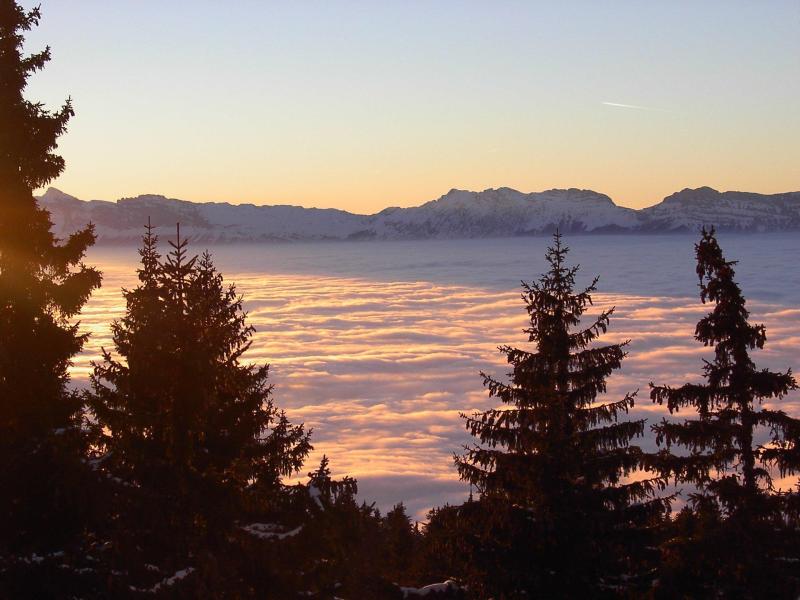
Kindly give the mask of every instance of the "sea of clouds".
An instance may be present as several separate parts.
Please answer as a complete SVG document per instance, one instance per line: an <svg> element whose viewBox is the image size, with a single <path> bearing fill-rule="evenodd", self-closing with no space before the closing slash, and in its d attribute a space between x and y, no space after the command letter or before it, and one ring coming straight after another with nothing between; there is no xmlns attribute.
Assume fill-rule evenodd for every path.
<svg viewBox="0 0 800 600"><path fill-rule="evenodd" d="M544 252L548 238L492 240L223 246L212 250L219 268L244 296L250 322L257 329L247 360L270 364L276 405L287 410L290 419L313 428L314 451L304 470L311 471L323 453L330 456L335 474L356 476L361 496L384 509L402 500L420 520L431 506L462 501L469 489L459 482L451 459L469 439L458 413L485 409L494 404L481 386L480 371L502 376L509 370L496 347L507 344L525 347L527 315L520 297L519 279L531 280L545 269ZM587 284L595 273L602 276L592 313L616 306L606 343L631 340L623 369L609 380L608 400L618 399L627 392L640 389L631 417L657 421L668 415L664 408L650 403L648 382L676 385L700 380L701 358L711 358L712 351L693 340L694 324L709 308L699 302L693 258L694 236L572 236L570 258L582 265L579 282ZM800 238L789 235L720 237L727 256L741 260L737 270L754 321L767 325L767 347L754 355L759 366L782 370L800 366L800 311L798 307ZM108 324L125 310L120 288L135 286L135 248L94 248L87 261L104 271L104 282L81 315L82 327L93 335L71 371L76 385L84 385L101 346L111 347ZM780 408L800 417L800 393L781 401ZM655 448L650 434L638 442L647 449Z"/></svg>

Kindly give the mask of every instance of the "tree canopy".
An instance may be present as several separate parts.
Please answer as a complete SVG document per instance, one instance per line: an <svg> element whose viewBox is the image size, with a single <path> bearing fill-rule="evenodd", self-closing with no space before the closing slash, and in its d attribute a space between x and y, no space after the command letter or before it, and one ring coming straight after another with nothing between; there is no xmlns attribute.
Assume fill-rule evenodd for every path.
<svg viewBox="0 0 800 600"><path fill-rule="evenodd" d="M28 56L23 53L24 34L39 23L39 8L26 11L11 0L0 0L0 563L13 575L5 592L14 595L23 585L39 591L41 598L69 588L51 563L63 561L58 553L82 554L79 548L92 511L91 474L84 462L86 445L81 398L68 387L68 368L88 337L73 320L100 281L100 273L82 263L86 251L95 239L91 224L60 241L52 234L49 213L38 206L32 192L61 174L65 162L56 152L58 140L73 113L69 99L58 111L48 111L41 103L28 100L24 95L29 78L50 60L49 48Z"/></svg>
<svg viewBox="0 0 800 600"><path fill-rule="evenodd" d="M594 342L607 331L613 307L587 320L585 314L596 288L596 278L585 288L576 292L577 266L566 266L567 249L557 232L546 254L549 271L532 283L523 283L523 297L531 324L525 331L533 350L500 347L512 367L509 383L483 374L490 395L499 398L506 406L465 417L467 430L480 441L455 460L461 477L476 487L493 516L507 522L499 524L508 535L503 564L484 570L497 580L488 591L514 597L524 592L550 594L572 589L575 594L609 585L616 575L632 579L625 543L638 538L637 531L665 514L669 500L655 497L665 482L658 476L630 478L633 473L646 467L646 455L630 441L644 433L644 421L622 419L634 404L634 393L609 402L598 402L598 396L606 391L606 378L621 366L627 343L598 345Z"/></svg>
<svg viewBox="0 0 800 600"><path fill-rule="evenodd" d="M750 323L745 299L734 277L735 262L726 260L713 230L703 230L700 242L695 245L701 301L712 305L712 310L696 324L695 339L714 350L714 359L703 363L704 384L690 383L677 387L651 385L651 398L676 415L684 408L696 410L696 418L682 420L664 419L653 427L658 443L664 446L659 463L664 475L695 486L689 497L693 510L685 510L678 523L688 529L666 546L669 561L680 574L673 585L688 586L692 593L726 590L758 589L781 596L799 585L792 563L799 558L797 510L798 490L776 490L773 477L800 474L800 421L770 405L798 387L790 371L777 372L756 368L750 352L763 348L767 338L764 325ZM673 455L672 447L682 448L683 452Z"/></svg>

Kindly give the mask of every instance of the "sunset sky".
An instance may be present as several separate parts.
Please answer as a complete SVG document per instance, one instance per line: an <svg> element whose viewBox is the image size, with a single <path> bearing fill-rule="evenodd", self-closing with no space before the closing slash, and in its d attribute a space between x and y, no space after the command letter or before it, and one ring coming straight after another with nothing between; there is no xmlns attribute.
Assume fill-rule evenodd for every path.
<svg viewBox="0 0 800 600"><path fill-rule="evenodd" d="M53 185L78 197L110 199L152 192L185 199L333 207L369 213L391 205L416 205L456 188L477 190L507 185L527 192L559 187L592 188L629 207L648 206L680 188L702 186L768 193L800 189L800 2L569 2L474 2L462 1L334 2L132 2L42 0L43 23L28 35L29 52L49 43L54 54L50 65L30 82L28 97L55 106L70 94L77 113L60 145L68 169Z"/></svg>

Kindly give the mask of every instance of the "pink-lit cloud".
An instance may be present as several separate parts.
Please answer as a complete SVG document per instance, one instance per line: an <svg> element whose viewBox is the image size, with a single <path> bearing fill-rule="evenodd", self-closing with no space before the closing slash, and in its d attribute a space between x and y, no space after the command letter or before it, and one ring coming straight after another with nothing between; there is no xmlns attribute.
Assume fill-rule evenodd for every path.
<svg viewBox="0 0 800 600"><path fill-rule="evenodd" d="M330 455L335 474L357 476L364 499L376 500L383 509L402 499L419 519L430 506L459 501L467 494L452 465L452 454L469 440L458 414L491 406L478 375L481 369L501 376L509 370L496 346L504 344L525 345L526 315L517 289L501 290L418 281L378 282L364 278L227 272L227 280L235 281L246 302L250 323L258 329L247 360L270 363L276 402L292 419L313 428L315 450L305 469L311 471L323 453ZM693 340L694 324L707 309L697 299L618 294L597 294L595 310L617 306L607 341L631 340L624 368L609 380L609 399L617 398L629 391L640 390L632 416L660 420L666 410L649 402L647 384L651 381L675 385L700 379L701 358L712 354ZM119 287L136 285L132 267L100 264L105 273L104 287L94 295L81 317L83 328L93 336L72 371L75 382L84 385L100 346L111 347L108 323L125 309ZM755 320L765 322L769 338L767 349L755 355L758 365L781 370L795 365L800 341L800 309L754 301L749 304ZM789 412L800 415L800 398L795 394L782 405ZM653 448L653 440L648 438L641 444Z"/></svg>

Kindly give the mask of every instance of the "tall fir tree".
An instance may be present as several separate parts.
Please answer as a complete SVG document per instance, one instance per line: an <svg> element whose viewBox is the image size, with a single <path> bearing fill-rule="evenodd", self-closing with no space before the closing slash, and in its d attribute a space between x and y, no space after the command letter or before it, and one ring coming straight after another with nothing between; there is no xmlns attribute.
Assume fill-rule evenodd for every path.
<svg viewBox="0 0 800 600"><path fill-rule="evenodd" d="M653 427L659 444L664 446L662 468L664 474L697 487L690 497L690 505L676 520L677 534L664 548L666 556L662 586L665 596L681 593L696 596L721 594L739 597L796 597L800 589L796 564L800 559L800 531L797 516L798 490L775 490L772 477L800 474L800 421L774 408L762 407L764 401L775 402L798 387L790 371L774 372L756 367L749 353L763 348L766 340L765 326L750 324L746 301L734 277L734 262L725 260L713 230L703 230L700 242L695 246L701 301L714 307L696 326L695 339L714 350L714 361L703 361L704 384L687 383L677 388L651 385L651 398L674 414L687 407L697 411L697 418L678 422L666 419ZM683 450L679 456L669 453L675 445Z"/></svg>
<svg viewBox="0 0 800 600"><path fill-rule="evenodd" d="M91 477L82 458L87 440L81 425L83 415L81 397L68 389L70 360L80 351L87 337L71 321L100 282L100 274L82 263L85 251L96 239L90 225L61 242L53 236L49 214L37 204L32 192L58 176L64 168L64 160L54 152L73 112L69 100L54 113L23 96L30 75L42 69L50 58L50 48L29 56L23 54L24 34L40 22L39 8L27 11L11 0L0 0L0 596L47 597L70 593L73 558L78 555L88 520Z"/></svg>
<svg viewBox="0 0 800 600"><path fill-rule="evenodd" d="M111 326L117 358L105 350L102 362L95 367L91 405L95 413L99 468L118 488L118 513L113 519L115 530L111 532L115 550L111 558L112 590L154 590L170 595L179 592L164 589L167 580L189 595L217 596L245 594L249 584L241 581L238 558L239 519L253 519L267 511L271 495L280 493L282 477L298 471L310 449L309 436L302 425L295 426L273 405L267 367L241 364L253 333L234 287L225 285L207 253L198 258L187 256L187 242L179 236L165 260L158 253L156 236L148 225L142 249L138 288L124 291L127 307L125 315Z"/></svg>
<svg viewBox="0 0 800 600"><path fill-rule="evenodd" d="M584 314L595 293L597 278L584 291L574 291L578 266L566 267L567 249L557 232L546 256L550 271L531 284L523 283L523 295L531 325L526 331L535 350L501 347L513 369L510 384L482 374L490 394L508 406L465 417L467 430L481 442L466 449L465 455L455 457L460 476L478 489L489 521L477 526L488 540L481 553L485 558L481 593L510 598L535 595L574 597L578 594L599 594L625 581L635 581L639 542L653 520L658 520L668 508L668 500L655 497L664 480L655 476L629 480L625 477L644 467L646 455L630 441L644 432L644 420L627 421L619 419L634 405L634 393L614 402L597 403L598 395L606 391L606 378L622 365L626 344L596 345L594 340L607 331L613 308L600 313L587 327Z"/></svg>

